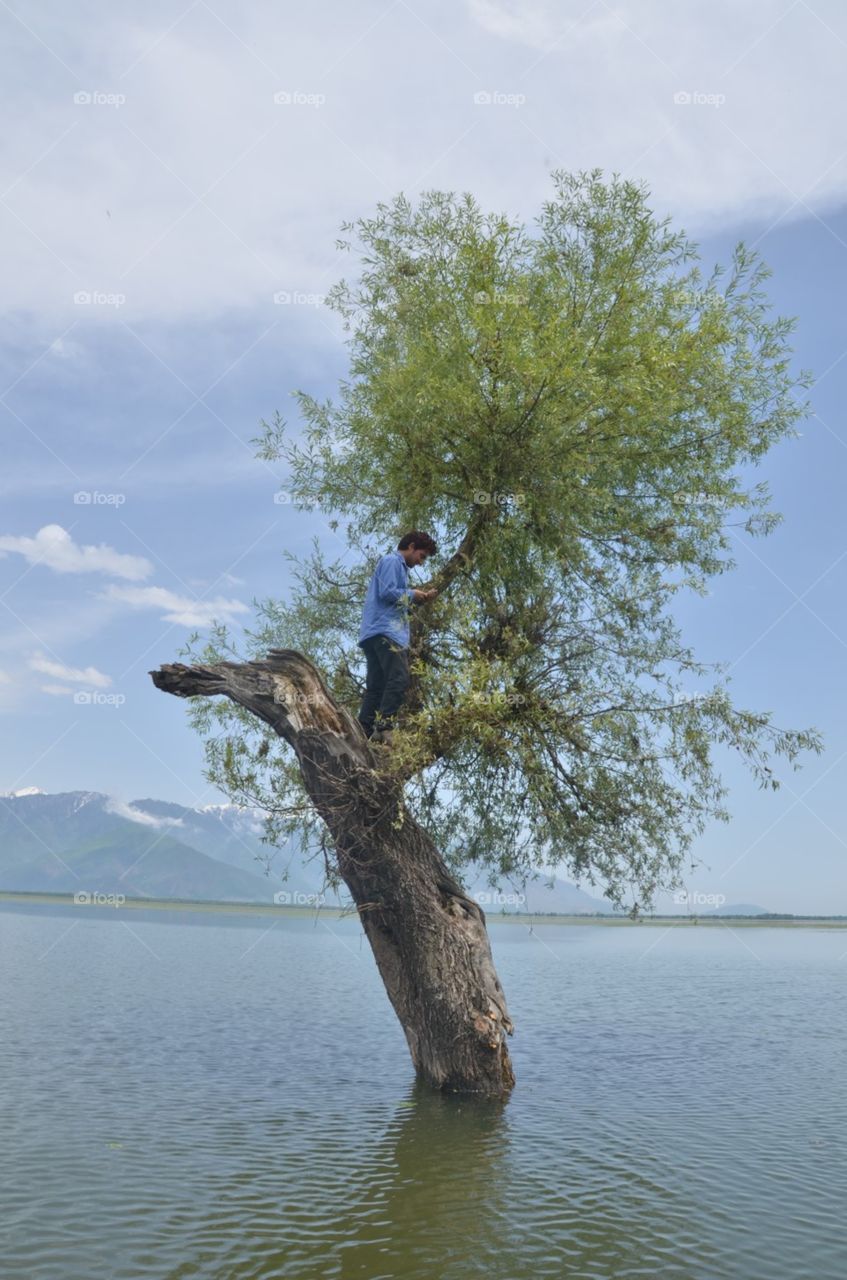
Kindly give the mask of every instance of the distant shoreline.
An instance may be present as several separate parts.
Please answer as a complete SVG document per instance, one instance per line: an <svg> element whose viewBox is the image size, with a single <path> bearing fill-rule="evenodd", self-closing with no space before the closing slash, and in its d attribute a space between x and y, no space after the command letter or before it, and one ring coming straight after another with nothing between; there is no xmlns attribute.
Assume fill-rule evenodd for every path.
<svg viewBox="0 0 847 1280"><path fill-rule="evenodd" d="M323 905L317 907L282 904L245 903L202 900L125 898L118 906L107 902L76 903L72 894L45 893L0 890L0 905L60 906L81 912L92 911L97 913L136 910L182 911L210 914L234 914L258 917L293 918L314 918L322 916L338 919L357 915L355 909ZM623 915L610 915L502 912L486 911L487 923L603 925L616 927L683 926L693 927L736 926L742 927L847 928L847 917L815 917L782 915L746 916L648 915L635 920Z"/></svg>

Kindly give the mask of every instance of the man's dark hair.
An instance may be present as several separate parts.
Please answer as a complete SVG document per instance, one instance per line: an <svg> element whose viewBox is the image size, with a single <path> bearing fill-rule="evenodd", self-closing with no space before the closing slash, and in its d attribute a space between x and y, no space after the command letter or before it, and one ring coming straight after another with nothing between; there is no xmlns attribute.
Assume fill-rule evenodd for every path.
<svg viewBox="0 0 847 1280"><path fill-rule="evenodd" d="M397 549L401 551L406 549L413 545L420 550L424 550L431 556L437 552L437 546L433 539L426 533L418 530L405 533L399 542Z"/></svg>

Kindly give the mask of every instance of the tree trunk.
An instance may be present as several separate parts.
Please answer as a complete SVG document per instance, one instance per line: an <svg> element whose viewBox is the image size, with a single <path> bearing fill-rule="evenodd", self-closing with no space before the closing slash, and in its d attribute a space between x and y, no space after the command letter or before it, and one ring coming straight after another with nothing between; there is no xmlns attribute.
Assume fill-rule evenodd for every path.
<svg viewBox="0 0 847 1280"><path fill-rule="evenodd" d="M268 723L296 752L307 792L333 838L340 874L351 893L392 1004L404 1030L416 1072L429 1083L441 1089L504 1097L515 1083L505 1037L513 1032L501 984L494 970L483 911L452 877L434 844L404 806L402 783L387 772L382 749L372 747L356 720L331 697L315 665L294 650L271 650L266 659L242 664L224 662L206 666L165 665L150 674L157 688L181 697L224 694Z"/></svg>

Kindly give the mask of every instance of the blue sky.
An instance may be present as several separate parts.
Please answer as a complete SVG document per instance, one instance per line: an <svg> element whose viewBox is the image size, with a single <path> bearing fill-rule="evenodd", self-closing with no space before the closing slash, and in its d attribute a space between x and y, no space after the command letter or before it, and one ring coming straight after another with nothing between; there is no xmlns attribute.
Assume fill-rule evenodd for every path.
<svg viewBox="0 0 847 1280"><path fill-rule="evenodd" d="M351 265L334 247L343 220L373 212L376 201L431 188L472 191L483 205L531 220L550 191L549 168L598 167L648 181L654 206L697 239L706 270L743 237L774 269L768 288L775 312L797 316L796 365L814 370L813 416L759 468L786 520L768 540L739 539L736 572L680 606L679 618L702 658L729 661L737 703L770 710L784 727L818 726L827 746L774 795L762 793L732 758L724 759L734 823L708 831L690 889L782 910L847 912L843 802L847 772L845 697L847 542L844 517L847 236L847 154L842 147L847 14L834 4L692 4L685 6L499 2L239 7L199 0L190 6L81 4L71 24L59 4L3 6L4 93L19 125L0 142L4 306L0 323L0 410L5 442L0 529L0 714L4 719L0 789L101 789L125 800L151 795L193 805L225 799L202 781L203 746L185 724L185 707L153 690L147 670L173 658L190 630L216 617L250 626L253 598L286 594L286 551L304 550L315 534L338 551L339 541L323 521L273 501L286 480L279 467L255 460L249 439L276 408L296 426L292 390L331 396L347 370L341 325L319 299Z"/></svg>

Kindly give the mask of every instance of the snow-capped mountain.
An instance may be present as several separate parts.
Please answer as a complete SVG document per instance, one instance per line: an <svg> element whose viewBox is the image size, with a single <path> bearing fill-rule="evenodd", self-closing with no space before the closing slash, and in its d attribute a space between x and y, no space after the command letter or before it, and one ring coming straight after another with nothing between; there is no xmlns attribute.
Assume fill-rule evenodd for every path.
<svg viewBox="0 0 847 1280"><path fill-rule="evenodd" d="M270 902L281 892L289 903L312 901L323 895L327 905L350 901L345 891L340 897L325 888L322 860L304 854L293 841L278 849L261 842L264 827L262 810L227 803L193 808L149 797L126 802L94 790L49 794L34 786L0 796L0 890L74 892L79 889L141 897ZM530 885L490 888L481 872L465 875L473 894L489 914L524 912L589 913L611 911L609 904L559 879L550 887L540 879Z"/></svg>
<svg viewBox="0 0 847 1280"><path fill-rule="evenodd" d="M127 804L103 793L88 791L48 794L35 787L0 797L0 889L63 892L86 890L130 896L273 902L273 893L282 887L280 874L266 876L255 854L268 852L255 835L255 814L246 824L236 812L219 818L210 808L197 811L153 801Z"/></svg>
<svg viewBox="0 0 847 1280"><path fill-rule="evenodd" d="M33 786L0 795L0 889L21 891L122 893L126 896L273 903L277 894L290 903L311 903L322 897L328 906L350 903L346 890L340 895L326 888L322 859L304 853L294 841L277 848L262 843L263 812L255 808L222 803L193 808L153 798L124 801L93 790L51 794ZM487 914L611 914L611 904L561 879L540 876L526 884L503 884L493 889L481 868L468 868L463 877ZM700 914L758 914L763 908L726 906ZM657 911L685 914L684 907L660 905Z"/></svg>

